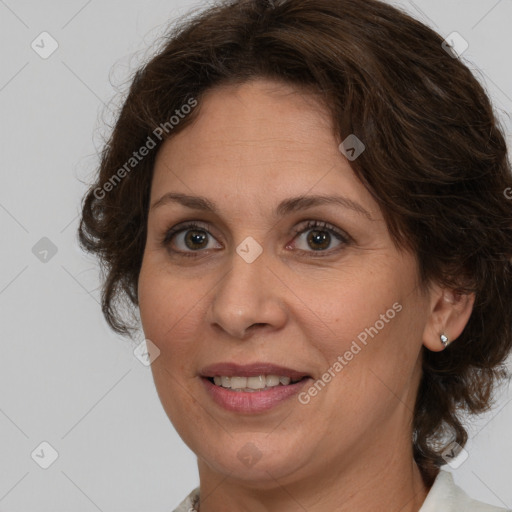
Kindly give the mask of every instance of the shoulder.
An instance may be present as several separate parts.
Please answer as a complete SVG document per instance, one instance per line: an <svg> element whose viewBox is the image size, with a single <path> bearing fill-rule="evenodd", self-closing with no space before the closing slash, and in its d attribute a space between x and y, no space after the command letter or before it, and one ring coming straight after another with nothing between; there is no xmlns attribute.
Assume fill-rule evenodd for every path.
<svg viewBox="0 0 512 512"><path fill-rule="evenodd" d="M197 487L189 493L189 494L178 506L173 512L193 512L196 510L195 507L199 499L199 487Z"/></svg>
<svg viewBox="0 0 512 512"><path fill-rule="evenodd" d="M471 498L465 491L455 484L452 473L441 469L433 484L419 512L437 512L442 509L445 512L509 512L511 510L486 504Z"/></svg>

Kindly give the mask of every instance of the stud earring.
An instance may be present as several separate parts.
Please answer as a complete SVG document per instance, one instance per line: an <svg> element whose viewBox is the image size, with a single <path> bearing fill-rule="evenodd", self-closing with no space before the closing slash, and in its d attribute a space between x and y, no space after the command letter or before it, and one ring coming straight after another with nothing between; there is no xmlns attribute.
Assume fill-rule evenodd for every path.
<svg viewBox="0 0 512 512"><path fill-rule="evenodd" d="M440 335L440 339L443 346L445 349L448 346L449 342L448 338L444 333Z"/></svg>

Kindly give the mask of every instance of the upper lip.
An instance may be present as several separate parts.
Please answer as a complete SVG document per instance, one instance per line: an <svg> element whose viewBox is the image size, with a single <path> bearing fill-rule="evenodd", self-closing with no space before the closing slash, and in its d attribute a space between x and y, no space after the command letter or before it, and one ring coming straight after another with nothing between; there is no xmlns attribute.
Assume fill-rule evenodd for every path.
<svg viewBox="0 0 512 512"><path fill-rule="evenodd" d="M258 362L242 365L234 363L224 362L205 366L200 372L200 376L210 378L216 376L236 376L247 377L263 375L273 375L289 377L292 380L298 380L304 377L309 377L309 373L270 363L262 362Z"/></svg>

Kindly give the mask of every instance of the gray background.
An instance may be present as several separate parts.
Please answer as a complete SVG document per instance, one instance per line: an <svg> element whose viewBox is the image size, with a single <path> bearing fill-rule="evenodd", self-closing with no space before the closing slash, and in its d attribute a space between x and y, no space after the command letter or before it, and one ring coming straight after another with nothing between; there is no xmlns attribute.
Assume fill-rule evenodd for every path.
<svg viewBox="0 0 512 512"><path fill-rule="evenodd" d="M136 345L110 332L100 314L97 263L78 249L76 239L80 199L96 167L103 134L107 135L111 112L119 104L118 89L124 90L131 72L151 53L151 45L165 30L167 22L206 2L147 0L100 0L42 1L0 0L0 128L2 185L0 189L0 323L2 342L0 362L0 511L17 512L171 511L198 482L195 458L178 437L160 405L149 369L132 354ZM457 30L470 44L462 58L473 68L491 95L510 139L512 124L507 114L512 111L512 72L510 64L512 0L403 0L400 5L444 36ZM512 507L512 440L509 434L512 423L512 393L504 388L494 410L476 421L467 448L468 458L457 468L445 467L454 472L456 481L476 498L501 506ZM51 40L37 37L46 30L60 46L45 60L30 46L33 40L47 51ZM46 469L39 467L52 455L40 442L47 441L58 453L58 458Z"/></svg>

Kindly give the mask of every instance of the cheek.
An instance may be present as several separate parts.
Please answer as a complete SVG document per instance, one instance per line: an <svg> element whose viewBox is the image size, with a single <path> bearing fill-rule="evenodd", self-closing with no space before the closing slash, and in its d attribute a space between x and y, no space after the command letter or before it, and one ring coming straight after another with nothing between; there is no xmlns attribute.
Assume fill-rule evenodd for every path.
<svg viewBox="0 0 512 512"><path fill-rule="evenodd" d="M156 265L151 266L151 261L146 261L142 266L139 278L138 293L140 316L145 336L157 345L160 350L162 359L172 364L176 364L183 359L184 352L191 349L191 345L183 340L189 339L194 326L198 324L194 320L197 316L197 310L201 303L201 292L194 293L194 288L189 286L186 281L179 282L175 277L164 271L159 270Z"/></svg>
<svg viewBox="0 0 512 512"><path fill-rule="evenodd" d="M378 269L367 267L327 282L324 287L308 287L303 296L307 297L311 310L301 327L314 342L315 348L326 369L321 380L328 380L333 392L330 397L335 401L342 395L344 400L353 401L353 407L365 407L401 393L409 384L421 346L421 335L424 325L423 309L424 304L417 293L415 266L412 261L385 267L381 265ZM321 331L312 329L313 325L320 325Z"/></svg>
<svg viewBox="0 0 512 512"><path fill-rule="evenodd" d="M202 425L201 416L192 392L184 392L196 378L190 363L196 359L196 353L199 349L198 344L190 342L197 330L198 309L201 304L200 298L205 292L194 294L186 281L177 285L180 280L164 271L158 270L158 265L150 266L148 259L143 265L140 272L138 290L140 316L145 336L159 348L160 354L150 365L156 389L163 407L172 423L186 443L189 444L190 424Z"/></svg>
<svg viewBox="0 0 512 512"><path fill-rule="evenodd" d="M340 350L349 349L352 340L359 338L363 344L366 338L371 339L371 334L376 334L375 329L380 333L389 332L391 325L397 323L395 319L399 316L403 301L412 286L409 280L399 278L392 269L381 267L377 271L367 267L357 271L353 268L351 273L346 272L329 275L324 279L303 282L302 288L294 289L297 295L306 305L309 311L308 315L303 317L302 329L310 333L309 339L317 339L327 352L339 354ZM320 325L322 329L321 335L314 336L313 325L315 329Z"/></svg>

